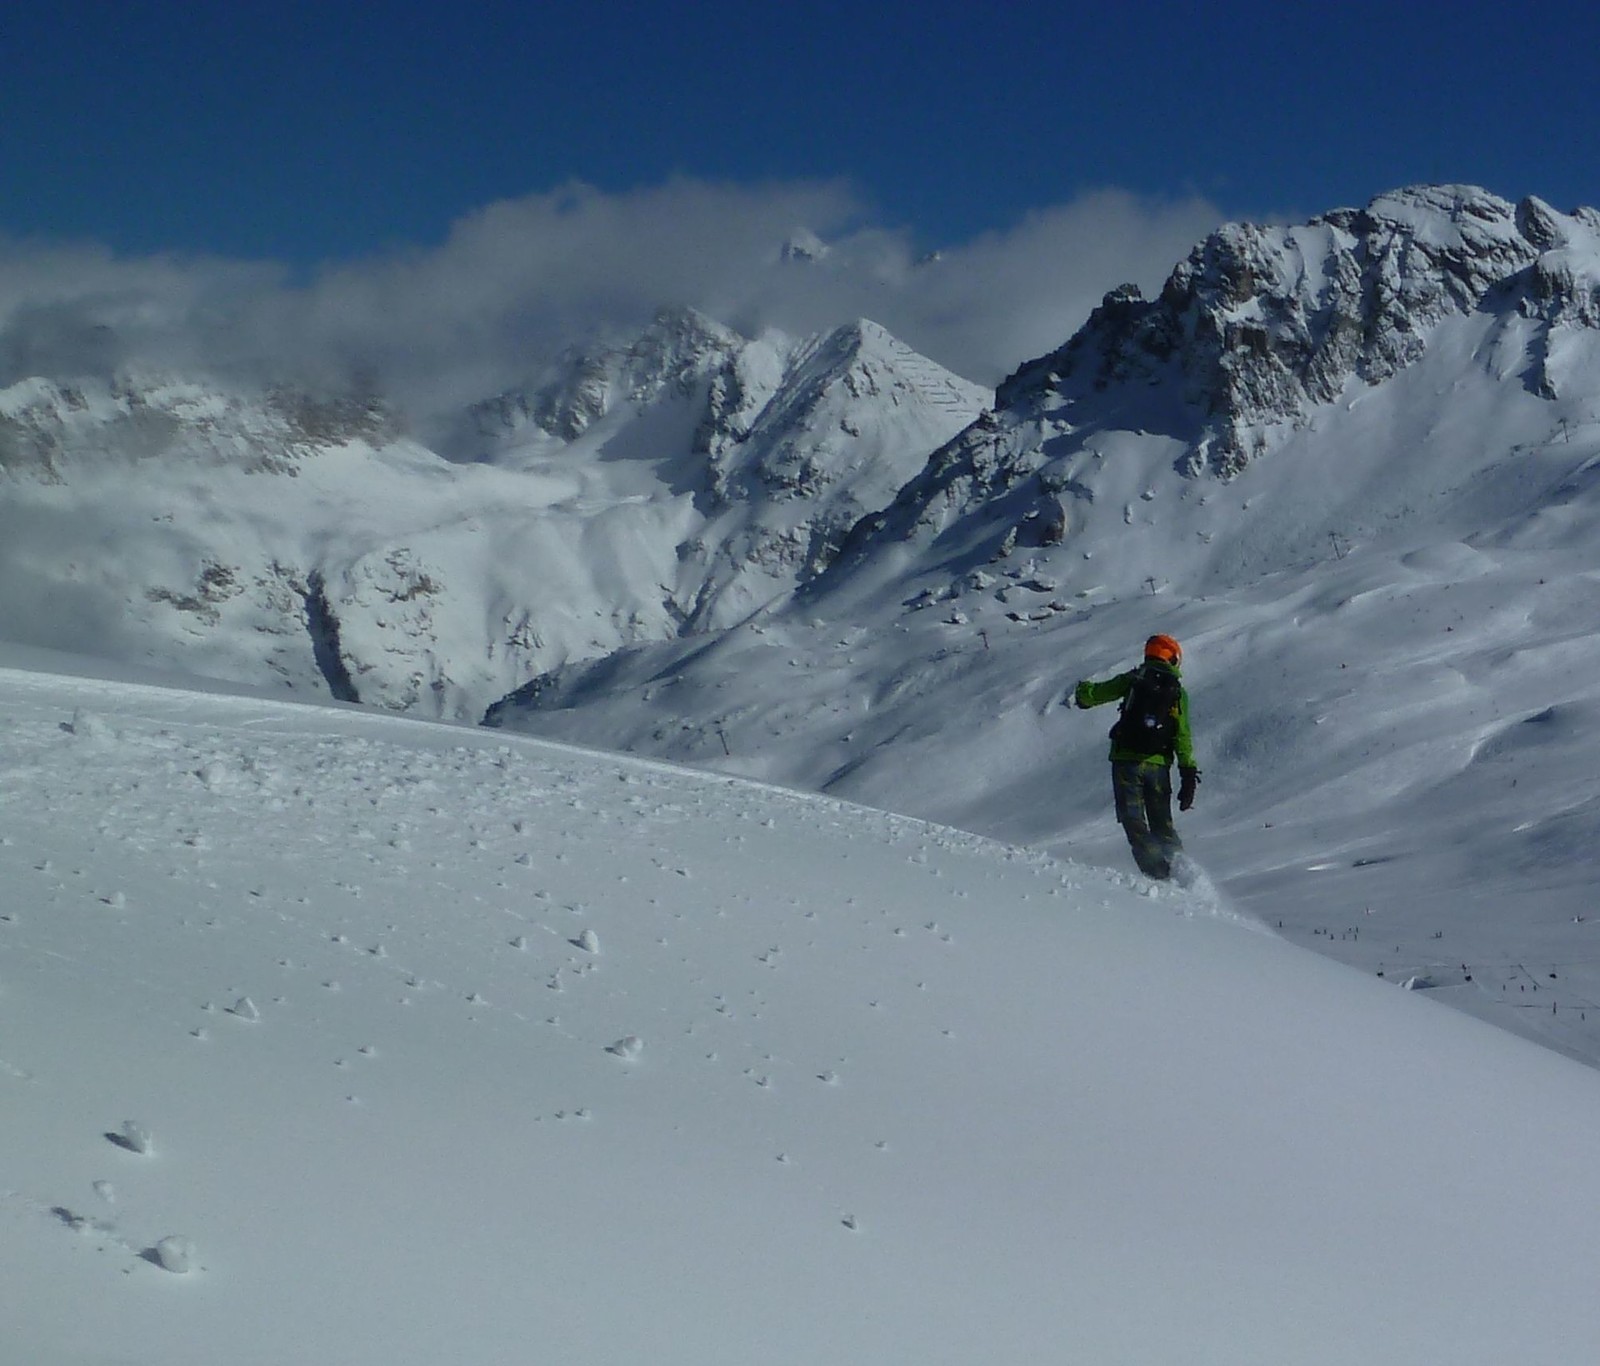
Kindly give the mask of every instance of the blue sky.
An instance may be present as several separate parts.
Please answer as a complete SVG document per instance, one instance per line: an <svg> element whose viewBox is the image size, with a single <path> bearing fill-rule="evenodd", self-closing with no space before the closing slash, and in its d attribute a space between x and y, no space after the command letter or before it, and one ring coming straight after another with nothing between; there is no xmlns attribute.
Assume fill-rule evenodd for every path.
<svg viewBox="0 0 1600 1366"><path fill-rule="evenodd" d="M1128 281L1155 290L1194 244L1227 218L1300 219L1418 181L1473 182L1512 199L1535 193L1562 209L1600 202L1593 132L1600 123L1600 7L1562 1L1517 9L1480 3L1095 3L725 3L499 0L61 0L0 6L0 386L34 374L86 377L144 364L269 380L376 375L422 411L447 415L464 402L534 380L574 340L635 335L661 305L691 305L751 335L770 327L800 336L866 316L965 377L987 384L1068 339L1107 290ZM825 265L796 272L776 249L798 226L817 230L834 248Z"/></svg>
<svg viewBox="0 0 1600 1366"><path fill-rule="evenodd" d="M1416 180L1469 180L1513 198L1535 192L1563 208L1600 201L1600 165L1594 158L1600 18L1594 5L1380 4L977 3L607 3L400 2L60 0L8 6L0 24L7 78L0 85L0 229L15 238L94 240L124 253L199 252L310 265L442 241L454 221L491 202L550 191L574 178L613 193L657 185L674 176L740 184L843 179L866 214L932 248L953 245L1094 189L1116 187L1150 198L1204 197L1229 216L1317 213Z"/></svg>

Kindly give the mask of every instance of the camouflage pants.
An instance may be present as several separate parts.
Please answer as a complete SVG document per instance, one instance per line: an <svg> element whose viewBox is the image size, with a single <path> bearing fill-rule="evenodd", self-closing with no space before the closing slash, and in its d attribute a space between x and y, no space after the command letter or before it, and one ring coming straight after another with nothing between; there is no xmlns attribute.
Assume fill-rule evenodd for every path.
<svg viewBox="0 0 1600 1366"><path fill-rule="evenodd" d="M1152 878L1164 880L1171 876L1172 860L1183 849L1172 819L1171 769L1151 764L1112 762L1112 777L1116 816L1126 835L1135 860L1141 871Z"/></svg>

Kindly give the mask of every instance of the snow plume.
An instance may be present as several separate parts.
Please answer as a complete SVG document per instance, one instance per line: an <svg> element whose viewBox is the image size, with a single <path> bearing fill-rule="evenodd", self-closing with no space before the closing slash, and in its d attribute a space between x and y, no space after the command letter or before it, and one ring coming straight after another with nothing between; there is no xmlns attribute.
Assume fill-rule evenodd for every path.
<svg viewBox="0 0 1600 1366"><path fill-rule="evenodd" d="M97 248L0 241L0 385L36 374L63 380L131 367L203 368L228 378L332 388L379 385L423 422L534 376L561 348L599 333L636 333L662 305L689 305L751 333L770 327L806 335L867 316L966 377L991 385L1022 360L1061 344L1106 289L1129 279L1150 288L1221 216L1201 200L1157 205L1114 190L1092 194L930 257L906 229L875 226L860 196L843 182L798 182L740 186L678 179L653 187L612 194L579 183L484 207L459 221L443 243L334 266L298 284L273 265L173 258L119 259ZM784 243L814 235L828 250L785 253Z"/></svg>

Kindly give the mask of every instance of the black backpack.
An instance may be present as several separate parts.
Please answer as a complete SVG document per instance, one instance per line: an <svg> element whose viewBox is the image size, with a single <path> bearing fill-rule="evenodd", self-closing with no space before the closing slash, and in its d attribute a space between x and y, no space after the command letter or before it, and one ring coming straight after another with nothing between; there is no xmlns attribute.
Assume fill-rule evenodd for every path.
<svg viewBox="0 0 1600 1366"><path fill-rule="evenodd" d="M1145 663L1135 673L1130 690L1121 703L1118 720L1110 730L1110 737L1118 747L1139 754L1173 756L1182 694L1180 679L1172 670L1159 664Z"/></svg>

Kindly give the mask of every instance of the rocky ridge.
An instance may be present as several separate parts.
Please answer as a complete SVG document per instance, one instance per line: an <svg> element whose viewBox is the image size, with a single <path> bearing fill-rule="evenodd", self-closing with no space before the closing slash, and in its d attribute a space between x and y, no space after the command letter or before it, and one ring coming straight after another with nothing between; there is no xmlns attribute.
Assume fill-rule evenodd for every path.
<svg viewBox="0 0 1600 1366"><path fill-rule="evenodd" d="M997 391L1001 410L1051 400L1079 402L1114 385L1154 381L1176 365L1191 412L1192 472L1231 477L1270 448L1272 426L1303 421L1313 407L1334 401L1352 381L1378 386L1422 357L1430 330L1445 318L1485 309L1513 310L1550 328L1596 326L1600 281L1594 263L1600 212L1585 207L1565 216L1534 197L1515 204L1473 186L1421 186L1381 195L1364 208L1338 210L1293 227L1227 224L1203 242L1174 270L1157 299L1146 301L1133 285L1114 290L1067 345L1018 369Z"/></svg>
<svg viewBox="0 0 1600 1366"><path fill-rule="evenodd" d="M1423 360L1441 323L1480 317L1493 322L1514 359L1501 361L1536 396L1552 400L1582 381L1588 357L1600 354L1600 212L1585 207L1564 215L1534 197L1515 204L1472 186L1422 186L1382 195L1364 208L1339 210L1293 226L1225 225L1197 246L1152 300L1129 284L1109 292L1082 328L1061 347L1020 367L998 387L995 409L938 451L892 504L852 528L840 568L856 567L881 543L927 542L964 523L992 554L1060 541L1094 496L1088 472L1117 432L1159 439L1173 469L1189 481L1231 481L1315 421L1318 413L1365 390L1376 390Z"/></svg>
<svg viewBox="0 0 1600 1366"><path fill-rule="evenodd" d="M528 387L510 390L472 406L467 415L477 437L493 446L527 435L528 429L562 442L573 443L621 403L649 403L670 392L687 398L712 374L729 365L748 343L736 333L692 309L661 310L648 328L627 343L568 347L547 375Z"/></svg>
<svg viewBox="0 0 1600 1366"><path fill-rule="evenodd" d="M376 394L352 392L321 396L290 387L270 387L255 393L233 393L187 377L131 371L103 380L32 377L0 390L0 471L16 476L67 482L73 467L173 457L201 466L223 466L252 473L295 474L301 462L324 450L358 441L384 443L398 438L405 424Z"/></svg>

